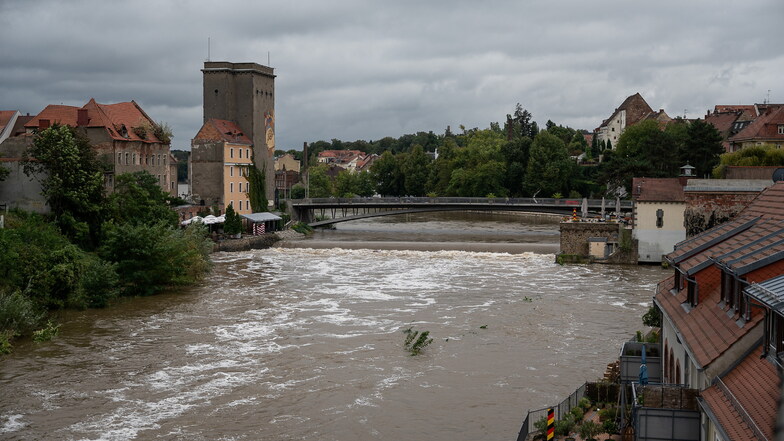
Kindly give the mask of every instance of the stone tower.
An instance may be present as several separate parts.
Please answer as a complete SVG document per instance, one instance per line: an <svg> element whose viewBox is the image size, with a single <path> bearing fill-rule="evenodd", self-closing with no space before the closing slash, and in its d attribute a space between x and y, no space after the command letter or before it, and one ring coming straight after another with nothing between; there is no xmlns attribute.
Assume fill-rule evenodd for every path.
<svg viewBox="0 0 784 441"><path fill-rule="evenodd" d="M254 156L257 166L265 171L266 183L266 196L269 201L274 201L274 162L275 138L274 83L275 77L273 68L254 63L211 62L206 61L203 70L203 114L204 122L211 118L221 119L236 122L253 143Z"/></svg>

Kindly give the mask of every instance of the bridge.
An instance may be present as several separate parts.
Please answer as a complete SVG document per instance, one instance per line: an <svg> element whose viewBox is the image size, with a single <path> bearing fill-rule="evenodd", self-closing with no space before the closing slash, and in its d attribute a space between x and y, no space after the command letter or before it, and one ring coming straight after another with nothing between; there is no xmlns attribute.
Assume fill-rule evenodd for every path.
<svg viewBox="0 0 784 441"><path fill-rule="evenodd" d="M356 198L320 198L289 200L295 218L314 227L318 227L365 218L414 213L445 211L513 211L557 214L566 216L572 214L575 208L581 216L602 215L610 213L630 213L633 206L632 201L596 199L513 198L406 197L378 197Z"/></svg>

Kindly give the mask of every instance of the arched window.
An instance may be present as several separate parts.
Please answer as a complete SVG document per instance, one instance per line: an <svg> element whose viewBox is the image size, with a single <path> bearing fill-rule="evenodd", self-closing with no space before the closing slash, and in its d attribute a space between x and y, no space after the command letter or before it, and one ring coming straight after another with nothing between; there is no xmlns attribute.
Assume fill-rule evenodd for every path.
<svg viewBox="0 0 784 441"><path fill-rule="evenodd" d="M676 359L675 372L675 376L674 383L677 384L681 384L681 374L680 361Z"/></svg>
<svg viewBox="0 0 784 441"><path fill-rule="evenodd" d="M667 370L669 366L668 359L668 347L669 347L667 338L666 340L665 338L664 345L662 361L663 363L662 370L664 377L664 383L668 382L669 378L668 372Z"/></svg>

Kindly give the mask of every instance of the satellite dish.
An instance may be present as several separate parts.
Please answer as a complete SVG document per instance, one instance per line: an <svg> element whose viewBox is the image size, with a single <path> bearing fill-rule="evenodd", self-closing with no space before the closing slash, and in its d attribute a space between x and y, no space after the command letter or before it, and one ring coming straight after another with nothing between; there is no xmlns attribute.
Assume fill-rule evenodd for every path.
<svg viewBox="0 0 784 441"><path fill-rule="evenodd" d="M772 178L774 182L784 181L784 168L778 168L778 169L774 171Z"/></svg>

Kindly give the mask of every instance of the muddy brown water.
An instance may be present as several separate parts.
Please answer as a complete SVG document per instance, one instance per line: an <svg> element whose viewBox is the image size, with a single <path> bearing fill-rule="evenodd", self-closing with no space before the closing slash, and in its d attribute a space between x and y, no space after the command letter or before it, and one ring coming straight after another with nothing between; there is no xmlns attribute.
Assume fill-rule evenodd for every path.
<svg viewBox="0 0 784 441"><path fill-rule="evenodd" d="M553 263L558 240L557 225L524 223L514 216L476 215L441 218L376 219L348 224L306 240L287 242L284 247L238 253L217 253L211 277L198 287L148 298L132 299L106 309L64 314L60 336L48 343L21 343L12 355L0 358L0 439L124 440L129 439L247 440L515 440L526 410L557 403L583 382L600 377L607 363L617 357L619 344L643 326L640 319L650 303L655 283L666 275L659 267L561 266ZM429 331L434 341L420 356L410 356L403 348L404 328Z"/></svg>

